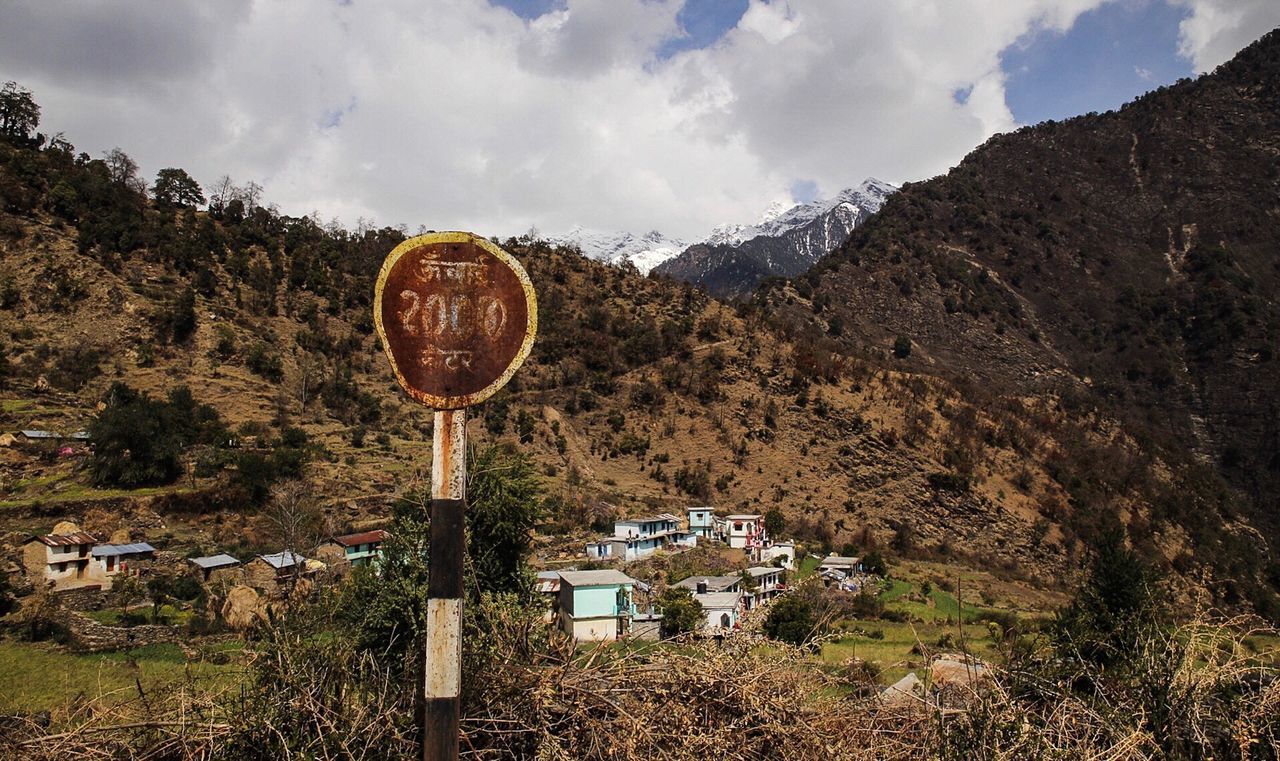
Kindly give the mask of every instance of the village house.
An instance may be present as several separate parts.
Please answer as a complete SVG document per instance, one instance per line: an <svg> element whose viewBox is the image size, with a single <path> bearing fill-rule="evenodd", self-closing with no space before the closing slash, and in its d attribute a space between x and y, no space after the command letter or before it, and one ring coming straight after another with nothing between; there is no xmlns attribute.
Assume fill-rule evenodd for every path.
<svg viewBox="0 0 1280 761"><path fill-rule="evenodd" d="M699 539L708 540L714 539L715 529L714 514L712 508L705 506L700 507L691 507L687 509L688 519L688 528L689 532L696 535Z"/></svg>
<svg viewBox="0 0 1280 761"><path fill-rule="evenodd" d="M381 558L381 545L389 535L384 529L375 530L333 537L320 544L315 551L316 558L324 562L332 568L340 570L378 564Z"/></svg>
<svg viewBox="0 0 1280 761"><path fill-rule="evenodd" d="M675 583L673 586L689 590L696 593L717 592L738 592L741 587L741 577L734 575L724 576L695 576L687 578Z"/></svg>
<svg viewBox="0 0 1280 761"><path fill-rule="evenodd" d="M290 582L316 569L305 556L289 551L259 555L248 562L244 568L246 580L252 586L262 589L269 589L276 585Z"/></svg>
<svg viewBox="0 0 1280 761"><path fill-rule="evenodd" d="M745 590L744 603L746 610L752 610L780 595L786 589L781 580L783 573L782 569L771 567L752 567L743 572L751 578L755 588Z"/></svg>
<svg viewBox="0 0 1280 761"><path fill-rule="evenodd" d="M192 558L188 560L198 569L202 581L206 583L216 581L236 575L241 565L239 560L227 554L217 554L219 555Z"/></svg>
<svg viewBox="0 0 1280 761"><path fill-rule="evenodd" d="M694 599L701 604L705 618L703 626L704 631L711 634L718 634L730 631L737 627L743 602L743 593L739 591L714 592L708 591L696 591L693 595Z"/></svg>
<svg viewBox="0 0 1280 761"><path fill-rule="evenodd" d="M649 556L661 549L683 548L696 546L697 535L681 528L679 517L668 514L663 514L655 517L619 520L615 522L614 535L588 544L586 548L587 557L594 560L616 559L628 562Z"/></svg>
<svg viewBox="0 0 1280 761"><path fill-rule="evenodd" d="M864 572L861 558L857 557L847 557L831 554L822 560L818 567L819 572L831 571L843 574L846 577Z"/></svg>
<svg viewBox="0 0 1280 761"><path fill-rule="evenodd" d="M561 629L578 641L613 641L627 633L631 620L636 613L633 597L636 580L616 570L563 571L559 573L561 580L558 601Z"/></svg>
<svg viewBox="0 0 1280 761"><path fill-rule="evenodd" d="M101 583L105 579L94 573L92 551L98 540L86 532L73 533L32 536L24 542L23 563L28 575L35 584L51 584L56 590L96 583Z"/></svg>
<svg viewBox="0 0 1280 761"><path fill-rule="evenodd" d="M755 514L739 514L728 516L717 523L721 528L721 539L731 547L737 549L754 550L770 544L764 526L763 516Z"/></svg>
<svg viewBox="0 0 1280 761"><path fill-rule="evenodd" d="M764 564L774 565L776 561L780 567L790 570L794 568L794 561L796 556L795 543L789 541L773 543L759 549L757 561Z"/></svg>
<svg viewBox="0 0 1280 761"><path fill-rule="evenodd" d="M832 587L851 592L859 592L867 579L862 560L857 557L849 557L830 555L822 560L817 570L819 575L825 586Z"/></svg>
<svg viewBox="0 0 1280 761"><path fill-rule="evenodd" d="M558 597L560 589L560 572L556 571L541 571L536 574L537 578L535 585L535 589L538 594L554 599Z"/></svg>
<svg viewBox="0 0 1280 761"><path fill-rule="evenodd" d="M94 561L91 571L92 575L102 578L109 586L113 578L119 575L138 575L141 563L155 559L155 548L145 543L111 544L102 544L94 546L90 554Z"/></svg>

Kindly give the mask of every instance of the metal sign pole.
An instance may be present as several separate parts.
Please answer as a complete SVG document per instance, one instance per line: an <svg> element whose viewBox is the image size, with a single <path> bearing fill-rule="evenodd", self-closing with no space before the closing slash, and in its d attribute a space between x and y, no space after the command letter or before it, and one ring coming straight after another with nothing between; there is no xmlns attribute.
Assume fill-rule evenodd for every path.
<svg viewBox="0 0 1280 761"><path fill-rule="evenodd" d="M423 761L457 761L459 750L465 491L465 408L484 401L505 385L529 354L537 331L537 298L530 279L518 261L486 239L466 232L430 233L405 240L386 257L375 285L373 314L376 328L396 379L412 399L436 410L434 418L429 570L421 726Z"/></svg>
<svg viewBox="0 0 1280 761"><path fill-rule="evenodd" d="M425 679L424 696L423 761L453 761L459 757L462 604L463 584L465 486L466 478L465 452L466 444L465 409L436 411L434 417L427 628L424 657Z"/></svg>

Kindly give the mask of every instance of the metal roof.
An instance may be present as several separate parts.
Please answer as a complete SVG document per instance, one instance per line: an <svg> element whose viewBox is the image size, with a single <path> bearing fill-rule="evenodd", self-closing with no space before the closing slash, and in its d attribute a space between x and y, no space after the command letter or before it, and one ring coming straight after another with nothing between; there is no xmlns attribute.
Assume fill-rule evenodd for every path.
<svg viewBox="0 0 1280 761"><path fill-rule="evenodd" d="M19 432L28 439L52 439L61 438L60 435L50 431L40 430L23 430Z"/></svg>
<svg viewBox="0 0 1280 761"><path fill-rule="evenodd" d="M539 571L536 575L539 580L552 580L559 581L560 577L560 571Z"/></svg>
<svg viewBox="0 0 1280 761"><path fill-rule="evenodd" d="M780 573L783 569L771 567L751 567L746 569L746 572L754 578Z"/></svg>
<svg viewBox="0 0 1280 761"><path fill-rule="evenodd" d="M635 518L619 519L614 522L618 524L635 524L674 521L678 523L681 519L677 516L669 514L661 514L656 516Z"/></svg>
<svg viewBox="0 0 1280 761"><path fill-rule="evenodd" d="M39 541L48 546L65 546L87 544L97 544L98 540L92 535L85 532L76 532L71 534L55 535L56 534L32 536L27 542L35 540Z"/></svg>
<svg viewBox="0 0 1280 761"><path fill-rule="evenodd" d="M116 556L149 553L154 552L155 548L149 544L145 543L113 544L106 544L95 546L90 553L94 557Z"/></svg>
<svg viewBox="0 0 1280 761"><path fill-rule="evenodd" d="M190 558L190 562L206 570L240 564L239 560L227 554L217 554L219 555Z"/></svg>
<svg viewBox="0 0 1280 761"><path fill-rule="evenodd" d="M288 551L283 552L259 555L258 557L277 569L287 568L305 562L306 558L299 554Z"/></svg>
<svg viewBox="0 0 1280 761"><path fill-rule="evenodd" d="M370 531L333 537L332 541L342 546L347 547L371 543L377 543L385 540L390 535L387 531L380 529Z"/></svg>
<svg viewBox="0 0 1280 761"><path fill-rule="evenodd" d="M611 569L601 569L603 570L565 571L560 572L561 579L566 583L572 586L588 586L621 584L629 586L634 585L636 580L619 571Z"/></svg>
<svg viewBox="0 0 1280 761"><path fill-rule="evenodd" d="M852 557L829 555L821 561L820 565L855 565L860 562L860 557Z"/></svg>
<svg viewBox="0 0 1280 761"><path fill-rule="evenodd" d="M742 596L742 592L707 592L709 593L695 594L692 597L699 602L705 609L727 609L737 607L740 602Z"/></svg>
<svg viewBox="0 0 1280 761"><path fill-rule="evenodd" d="M740 578L736 576L693 576L675 583L673 586L691 590L696 590L698 583L706 583L709 591L714 592L721 592L741 582Z"/></svg>

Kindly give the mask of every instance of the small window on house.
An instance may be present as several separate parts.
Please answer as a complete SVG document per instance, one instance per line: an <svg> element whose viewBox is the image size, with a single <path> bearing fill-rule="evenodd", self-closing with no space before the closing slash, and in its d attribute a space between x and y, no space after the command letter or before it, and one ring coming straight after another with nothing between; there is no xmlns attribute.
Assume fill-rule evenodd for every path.
<svg viewBox="0 0 1280 761"><path fill-rule="evenodd" d="M740 531L744 528L742 522L735 522L734 525L734 530L736 531Z"/></svg>

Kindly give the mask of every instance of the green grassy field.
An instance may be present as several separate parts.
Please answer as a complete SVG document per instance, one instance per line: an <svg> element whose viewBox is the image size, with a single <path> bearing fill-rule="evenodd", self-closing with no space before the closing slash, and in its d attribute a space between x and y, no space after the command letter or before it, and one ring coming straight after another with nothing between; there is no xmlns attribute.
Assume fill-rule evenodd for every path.
<svg viewBox="0 0 1280 761"><path fill-rule="evenodd" d="M205 659L188 663L181 647L169 644L147 646L124 653L76 654L68 653L49 643L25 643L0 640L0 712L30 712L64 709L78 699L100 698L109 703L138 698L138 684L148 693L168 690L189 680L208 688L235 684L243 671L236 658L243 644L236 642L220 643L203 650L206 658L220 652L230 656L222 666Z"/></svg>
<svg viewBox="0 0 1280 761"><path fill-rule="evenodd" d="M960 637L959 626L934 623L916 624L871 620L853 620L841 623L847 628L859 629L866 633L847 636L824 645L821 652L822 661L829 664L838 664L854 657L877 664L882 670L881 681L887 684L897 680L909 671L923 667L925 663L925 656L911 651L919 644L923 650L932 652L955 651L959 649ZM982 659L992 659L996 654L995 643L984 626L966 626L964 642L969 652ZM936 643L948 634L955 644L942 647ZM873 632L883 632L883 638L865 636Z"/></svg>

